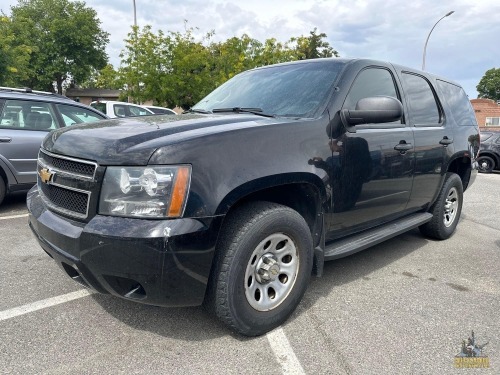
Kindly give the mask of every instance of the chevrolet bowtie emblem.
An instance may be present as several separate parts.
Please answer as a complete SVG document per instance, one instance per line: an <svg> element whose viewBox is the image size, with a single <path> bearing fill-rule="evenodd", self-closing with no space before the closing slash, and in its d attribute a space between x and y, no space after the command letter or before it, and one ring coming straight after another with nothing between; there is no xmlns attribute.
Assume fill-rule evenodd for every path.
<svg viewBox="0 0 500 375"><path fill-rule="evenodd" d="M45 168L42 168L38 173L43 183L48 183L51 181L54 174L55 173L50 172L49 169Z"/></svg>

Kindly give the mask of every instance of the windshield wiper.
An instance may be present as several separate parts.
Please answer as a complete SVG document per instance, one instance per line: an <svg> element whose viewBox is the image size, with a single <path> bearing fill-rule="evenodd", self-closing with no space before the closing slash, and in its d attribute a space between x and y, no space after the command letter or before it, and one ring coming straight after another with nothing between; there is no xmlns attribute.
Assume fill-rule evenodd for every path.
<svg viewBox="0 0 500 375"><path fill-rule="evenodd" d="M213 112L206 110L200 109L196 109L190 108L190 109L183 111L182 114L191 113L211 114Z"/></svg>
<svg viewBox="0 0 500 375"><path fill-rule="evenodd" d="M261 116L266 117L277 117L275 116L276 115L263 113L262 109L260 108L253 108L237 107L234 107L230 108L217 108L212 110L213 113L231 112L238 113L250 113Z"/></svg>

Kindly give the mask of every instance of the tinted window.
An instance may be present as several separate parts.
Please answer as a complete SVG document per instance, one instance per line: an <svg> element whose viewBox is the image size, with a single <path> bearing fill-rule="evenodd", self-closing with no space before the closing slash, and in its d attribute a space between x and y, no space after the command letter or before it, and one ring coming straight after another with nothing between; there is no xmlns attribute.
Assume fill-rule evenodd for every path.
<svg viewBox="0 0 500 375"><path fill-rule="evenodd" d="M356 78L351 88L344 104L344 109L355 109L357 102L361 99L369 97L382 96L391 96L399 99L392 75L388 70L379 68L369 68L360 72Z"/></svg>
<svg viewBox="0 0 500 375"><path fill-rule="evenodd" d="M421 76L404 73L403 76L403 81L408 98L410 107L411 121L413 125L436 125L440 123L441 118L439 108L436 102L434 94L428 81Z"/></svg>
<svg viewBox="0 0 500 375"><path fill-rule="evenodd" d="M6 100L3 110L0 117L0 127L5 128L11 128L23 130L35 130L48 131L57 128L56 121L49 104L40 102L16 100Z"/></svg>
<svg viewBox="0 0 500 375"><path fill-rule="evenodd" d="M150 113L143 108L136 106L129 106L130 114L132 116L140 116L149 115Z"/></svg>
<svg viewBox="0 0 500 375"><path fill-rule="evenodd" d="M232 108L236 107L259 108L265 113L281 116L300 117L314 117L326 104L338 74L345 64L341 62L331 61L311 62L269 67L245 72L234 77L219 87L193 107L193 109L210 111L219 108Z"/></svg>
<svg viewBox="0 0 500 375"><path fill-rule="evenodd" d="M94 102L90 104L92 105L91 106L96 109L100 111L105 114L107 114L106 111L106 103Z"/></svg>
<svg viewBox="0 0 500 375"><path fill-rule="evenodd" d="M125 117L126 115L126 109L124 105L120 105L117 104L113 105L113 109L114 113L117 117Z"/></svg>
<svg viewBox="0 0 500 375"><path fill-rule="evenodd" d="M103 119L103 117L91 111L84 108L67 105L58 104L57 107L63 118L66 127L75 124L83 123L92 122L98 121Z"/></svg>
<svg viewBox="0 0 500 375"><path fill-rule="evenodd" d="M469 100L467 96L462 88L453 84L443 81L437 80L438 87L443 94L445 99L449 106L452 112L453 116L455 120L458 125L476 125L476 120L475 115Z"/></svg>

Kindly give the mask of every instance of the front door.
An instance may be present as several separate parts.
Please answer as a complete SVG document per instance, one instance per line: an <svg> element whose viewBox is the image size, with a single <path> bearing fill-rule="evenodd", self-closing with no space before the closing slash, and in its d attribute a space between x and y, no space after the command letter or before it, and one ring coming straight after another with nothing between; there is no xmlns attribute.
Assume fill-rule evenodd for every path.
<svg viewBox="0 0 500 375"><path fill-rule="evenodd" d="M405 210L411 193L413 173L413 132L404 119L389 123L357 125L348 131L333 132L331 141L332 157L332 186L333 206L328 239L334 239L384 222ZM362 98L378 96L390 96L402 100L392 71L385 67L369 67L360 71L350 89L343 106L347 109L355 109L357 102Z"/></svg>

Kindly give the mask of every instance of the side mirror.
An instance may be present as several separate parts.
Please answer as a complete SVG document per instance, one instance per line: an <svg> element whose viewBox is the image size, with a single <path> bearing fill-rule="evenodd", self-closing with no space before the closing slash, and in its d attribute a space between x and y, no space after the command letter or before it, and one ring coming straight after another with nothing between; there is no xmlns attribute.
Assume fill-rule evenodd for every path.
<svg viewBox="0 0 500 375"><path fill-rule="evenodd" d="M394 97L384 96L379 96L375 97L370 97L361 99L358 101L354 110L344 109L340 111L341 120L346 127L360 124L379 123L393 122L401 119L403 114L403 107L400 101Z"/></svg>

